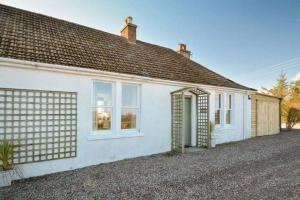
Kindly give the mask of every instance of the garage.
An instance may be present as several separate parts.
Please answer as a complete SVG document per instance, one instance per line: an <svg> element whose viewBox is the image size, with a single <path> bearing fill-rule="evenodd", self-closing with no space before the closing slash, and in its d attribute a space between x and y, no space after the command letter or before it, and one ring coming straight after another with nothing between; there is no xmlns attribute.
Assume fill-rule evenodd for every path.
<svg viewBox="0 0 300 200"><path fill-rule="evenodd" d="M280 132L280 126L281 122L280 115L280 107L281 99L277 97L267 95L265 94L257 93L251 96L252 110L252 137L276 134Z"/></svg>

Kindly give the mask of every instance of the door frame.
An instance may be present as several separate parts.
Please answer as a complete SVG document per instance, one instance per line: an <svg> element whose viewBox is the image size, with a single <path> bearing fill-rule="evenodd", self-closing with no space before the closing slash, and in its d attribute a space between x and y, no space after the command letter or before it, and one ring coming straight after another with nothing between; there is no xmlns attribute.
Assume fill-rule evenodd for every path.
<svg viewBox="0 0 300 200"><path fill-rule="evenodd" d="M188 134L184 131L184 146L185 148L190 147L192 147L192 142L193 126L192 127L193 119L193 115L192 117L193 113L192 108L193 108L192 103L193 105L192 96L193 95L184 95L184 105L185 107L185 103L186 99L189 99L190 103L189 108L190 106L189 110L190 120L189 126L190 126L189 130L190 128L189 135L189 139L188 144L186 144L186 140L185 140L187 136L185 135ZM186 126L185 113L184 113L184 130L185 128ZM187 112L186 111L186 109L184 109L184 112Z"/></svg>

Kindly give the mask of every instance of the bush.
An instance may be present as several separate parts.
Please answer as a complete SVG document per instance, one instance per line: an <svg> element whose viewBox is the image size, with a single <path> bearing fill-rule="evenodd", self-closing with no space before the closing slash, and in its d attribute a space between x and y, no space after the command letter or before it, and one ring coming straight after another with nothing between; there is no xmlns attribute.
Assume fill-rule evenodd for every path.
<svg viewBox="0 0 300 200"><path fill-rule="evenodd" d="M2 167L4 171L7 170L11 169L11 163L10 163L12 159L14 152L14 147L13 143L7 140L0 140L0 160L2 163Z"/></svg>
<svg viewBox="0 0 300 200"><path fill-rule="evenodd" d="M293 128L299 121L300 123L300 110L293 107L289 108L288 110L286 122L286 128L289 130Z"/></svg>
<svg viewBox="0 0 300 200"><path fill-rule="evenodd" d="M213 135L215 127L215 123L212 121L210 121L209 126L209 128L210 132L209 132L211 136Z"/></svg>

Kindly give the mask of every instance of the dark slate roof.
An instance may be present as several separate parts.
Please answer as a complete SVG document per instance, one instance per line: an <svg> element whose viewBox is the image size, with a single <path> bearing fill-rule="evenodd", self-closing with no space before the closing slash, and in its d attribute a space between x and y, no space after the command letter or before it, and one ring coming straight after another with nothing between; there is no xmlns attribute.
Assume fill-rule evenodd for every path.
<svg viewBox="0 0 300 200"><path fill-rule="evenodd" d="M62 20L39 14L3 5L0 4L0 57L10 58L37 62L93 69L155 78L169 80L203 84L228 87L248 90L249 88L236 83L177 53L171 49L137 40L136 44L128 43L126 39L116 35Z"/></svg>

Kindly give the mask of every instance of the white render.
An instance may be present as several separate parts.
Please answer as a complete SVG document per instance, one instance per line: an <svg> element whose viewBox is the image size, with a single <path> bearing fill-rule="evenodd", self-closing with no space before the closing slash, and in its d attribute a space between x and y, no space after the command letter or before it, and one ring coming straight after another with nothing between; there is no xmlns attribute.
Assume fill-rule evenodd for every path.
<svg viewBox="0 0 300 200"><path fill-rule="evenodd" d="M19 165L25 177L37 176L51 173L79 168L102 163L112 162L118 160L166 152L171 151L171 92L184 87L198 87L210 92L210 117L213 122L214 118L215 106L215 93L230 94L234 95L233 112L233 124L217 126L215 132L216 144L246 139L251 137L251 104L248 98L249 91L229 88L192 84L141 77L79 68L29 62L10 59L0 58L0 87L5 88L48 90L78 92L77 145L77 157L65 159L32 163ZM140 84L140 90L141 112L140 131L126 133L119 131L109 134L103 135L93 132L92 127L92 110L91 103L93 82L98 80L114 82L118 88L119 83L126 82ZM195 144L195 136L192 136L192 144ZM195 134L195 124L192 124L193 133ZM193 99L191 104L195 104L195 99ZM116 95L120 95L117 90ZM195 113L194 109L191 114Z"/></svg>

